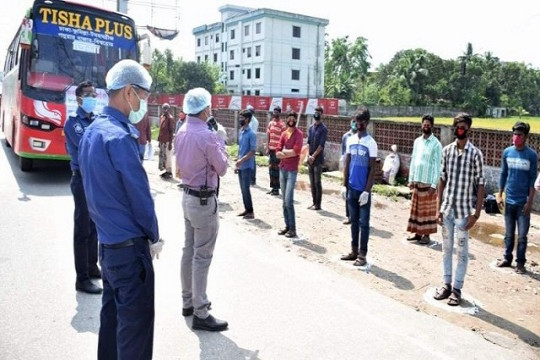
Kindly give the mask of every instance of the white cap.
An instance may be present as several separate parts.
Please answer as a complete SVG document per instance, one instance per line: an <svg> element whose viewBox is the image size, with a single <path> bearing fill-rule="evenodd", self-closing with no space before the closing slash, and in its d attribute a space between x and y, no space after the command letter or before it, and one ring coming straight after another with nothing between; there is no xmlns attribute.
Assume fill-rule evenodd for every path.
<svg viewBox="0 0 540 360"><path fill-rule="evenodd" d="M187 114L198 114L207 107L211 105L211 95L206 89L202 88L195 88L188 91L184 97L183 106L183 111Z"/></svg>
<svg viewBox="0 0 540 360"><path fill-rule="evenodd" d="M107 90L115 90L123 88L128 85L135 85L149 92L152 82L152 78L146 69L141 65L135 61L130 59L126 59L118 62L109 70L106 76Z"/></svg>

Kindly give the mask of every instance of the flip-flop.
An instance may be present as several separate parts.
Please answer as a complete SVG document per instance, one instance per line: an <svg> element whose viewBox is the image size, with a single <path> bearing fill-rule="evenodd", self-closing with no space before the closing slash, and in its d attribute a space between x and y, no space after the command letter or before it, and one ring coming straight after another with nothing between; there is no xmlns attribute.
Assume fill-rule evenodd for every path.
<svg viewBox="0 0 540 360"><path fill-rule="evenodd" d="M456 306L460 305L461 301L461 292L459 292L455 290L453 290L448 300L448 305L452 306Z"/></svg>
<svg viewBox="0 0 540 360"><path fill-rule="evenodd" d="M408 239L405 240L410 241L419 241L421 238L421 236L417 235L412 235L406 238Z"/></svg>

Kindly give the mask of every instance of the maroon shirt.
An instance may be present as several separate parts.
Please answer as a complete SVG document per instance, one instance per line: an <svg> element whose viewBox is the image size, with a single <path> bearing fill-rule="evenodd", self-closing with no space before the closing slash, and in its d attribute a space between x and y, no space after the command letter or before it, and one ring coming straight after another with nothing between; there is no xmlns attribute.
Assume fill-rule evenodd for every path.
<svg viewBox="0 0 540 360"><path fill-rule="evenodd" d="M175 125L173 116L169 113L163 113L160 118L160 128L158 138L158 143L168 143L172 142L174 135Z"/></svg>
<svg viewBox="0 0 540 360"><path fill-rule="evenodd" d="M280 162L280 168L286 171L298 171L301 150L303 142L303 135L302 131L295 127L295 128L289 139L287 136L287 129L282 133L280 141L277 150L281 151L285 149L293 149L297 155L293 157L283 158Z"/></svg>
<svg viewBox="0 0 540 360"><path fill-rule="evenodd" d="M140 122L135 125L135 126L139 131L139 138L138 140L140 145L146 145L151 139L151 129L149 120L148 113L147 113Z"/></svg>

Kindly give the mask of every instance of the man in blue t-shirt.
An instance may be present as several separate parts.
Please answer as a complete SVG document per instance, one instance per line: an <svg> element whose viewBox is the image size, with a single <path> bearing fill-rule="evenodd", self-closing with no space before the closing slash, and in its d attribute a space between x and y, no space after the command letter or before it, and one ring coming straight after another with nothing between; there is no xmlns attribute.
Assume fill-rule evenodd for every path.
<svg viewBox="0 0 540 360"><path fill-rule="evenodd" d="M510 267L513 259L516 223L518 232L518 242L516 254L516 273L523 275L526 271L524 265L526 261L527 236L530 224L530 213L535 192L534 185L538 164L538 156L536 152L527 146L526 142L530 128L529 124L522 122L517 122L513 127L513 145L504 150L502 160L502 169L500 175L498 201L500 208L503 204L502 196L505 191L505 201L504 208L506 233L504 238L505 244L505 257L497 262L497 267Z"/></svg>
<svg viewBox="0 0 540 360"><path fill-rule="evenodd" d="M252 114L249 110L245 110L240 113L240 123L241 127L239 137L238 159L235 165L235 169L238 174L244 207L244 211L238 215L243 217L245 219L253 219L254 217L253 205L250 190L250 186L253 172L255 167L256 136L250 126L250 123L252 119Z"/></svg>
<svg viewBox="0 0 540 360"><path fill-rule="evenodd" d="M368 109L364 107L359 109L354 118L357 125L357 135L350 136L347 141L346 152L344 163L344 179L342 193L347 193L347 200L351 223L351 252L347 255L342 256L340 260L356 260L353 265L358 266L365 266L367 263L366 257L368 248L371 199L371 191L374 180L374 174L377 155L377 145L373 138L368 134L366 130L370 120L370 113Z"/></svg>

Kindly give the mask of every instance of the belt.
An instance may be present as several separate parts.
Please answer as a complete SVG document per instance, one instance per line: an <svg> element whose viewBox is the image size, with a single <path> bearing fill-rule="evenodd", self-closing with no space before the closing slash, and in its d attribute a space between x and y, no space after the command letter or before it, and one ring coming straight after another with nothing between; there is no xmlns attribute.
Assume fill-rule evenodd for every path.
<svg viewBox="0 0 540 360"><path fill-rule="evenodd" d="M201 196L200 192L199 191L184 187L184 193L200 198ZM212 196L216 193L215 190L210 190L207 192L208 196Z"/></svg>
<svg viewBox="0 0 540 360"><path fill-rule="evenodd" d="M72 170L72 176L81 176L80 170Z"/></svg>
<svg viewBox="0 0 540 360"><path fill-rule="evenodd" d="M139 239L137 238L135 239L129 239L125 241L119 243L111 244L102 244L103 248L110 249L119 249L133 246L135 245L135 241L133 240Z"/></svg>

